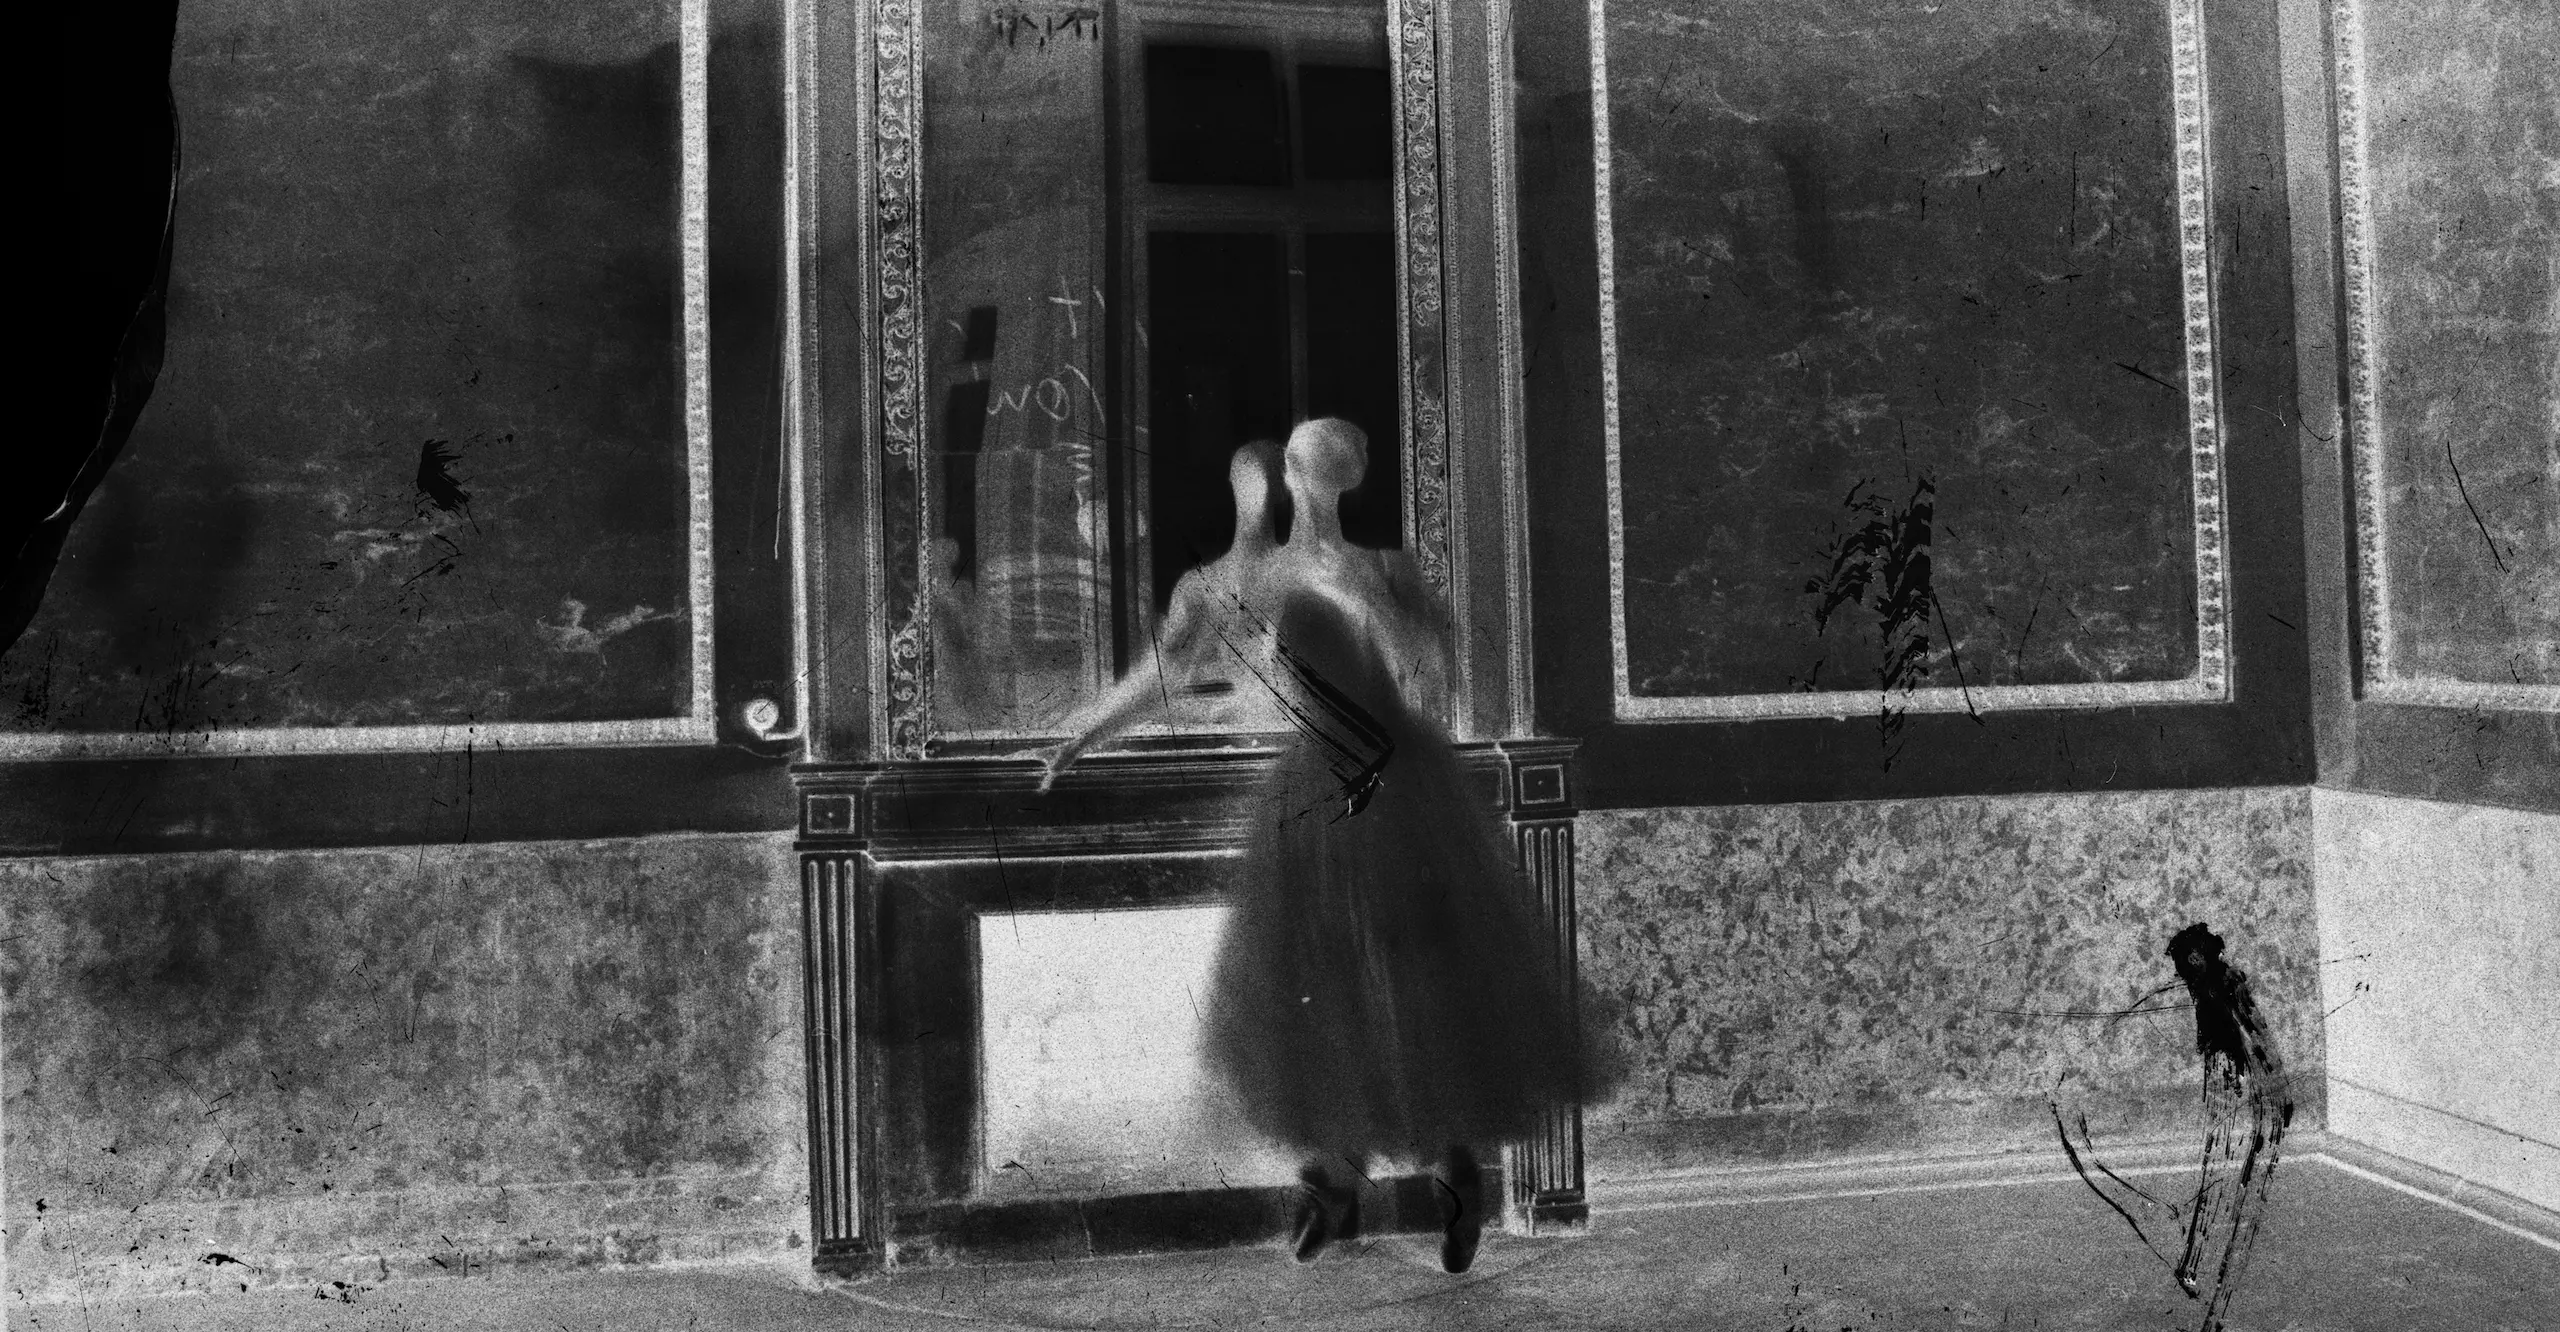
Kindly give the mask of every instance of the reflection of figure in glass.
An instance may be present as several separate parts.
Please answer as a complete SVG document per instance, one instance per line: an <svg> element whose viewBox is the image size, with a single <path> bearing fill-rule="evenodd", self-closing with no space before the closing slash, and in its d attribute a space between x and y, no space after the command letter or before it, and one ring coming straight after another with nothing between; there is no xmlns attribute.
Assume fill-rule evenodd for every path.
<svg viewBox="0 0 2560 1332"><path fill-rule="evenodd" d="M1290 539L1248 580L1223 629L1297 732L1258 788L1206 1018L1207 1060L1258 1130L1309 1162L1296 1233L1297 1256L1311 1260L1332 1237L1357 1234L1357 1193L1335 1167L1362 1175L1373 1162L1443 1162L1444 1267L1456 1273L1471 1265L1486 1215L1477 1148L1529 1135L1549 1108L1596 1091L1548 928L1484 797L1466 780L1448 736L1414 701L1437 691L1448 644L1414 578L1340 536L1338 502L1362 478L1366 451L1357 428L1326 420L1299 427L1286 454L1294 513Z"/></svg>
<svg viewBox="0 0 2560 1332"><path fill-rule="evenodd" d="M2222 961L2225 942L2200 922L2178 931L2166 950L2192 1003L2203 1070L2207 1122L2201 1176L2193 1196L2181 1206L2156 1198L2082 1153L2091 1146L2085 1115L2080 1120L2081 1144L2063 1127L2063 1146L2079 1176L2127 1221L2191 1297L2205 1301L2200 1332L2219 1332L2246 1263L2268 1194L2280 1147L2294 1110L2287 1075L2262 1026L2245 972ZM2163 1231L2174 1226L2183 1232L2176 1258L2144 1228L2146 1218Z"/></svg>
<svg viewBox="0 0 2560 1332"><path fill-rule="evenodd" d="M1118 682L1077 708L1061 725L1071 738L1040 753L1046 767L1040 789L1044 791L1091 746L1121 732L1151 711L1243 731L1271 729L1280 724L1255 690L1236 690L1236 678L1254 679L1260 667L1243 656L1257 653L1260 636L1249 631L1239 608L1251 606L1276 544L1268 508L1272 482L1278 472L1279 449L1259 440L1237 448L1229 467L1237 517L1232 545L1221 558L1185 573L1175 584L1165 619Z"/></svg>
<svg viewBox="0 0 2560 1332"><path fill-rule="evenodd" d="M948 536L933 539L927 572L931 614L932 651L938 677L939 707L963 726L982 724L994 705L987 686L988 673L982 657L983 610L974 580L956 573L961 543Z"/></svg>

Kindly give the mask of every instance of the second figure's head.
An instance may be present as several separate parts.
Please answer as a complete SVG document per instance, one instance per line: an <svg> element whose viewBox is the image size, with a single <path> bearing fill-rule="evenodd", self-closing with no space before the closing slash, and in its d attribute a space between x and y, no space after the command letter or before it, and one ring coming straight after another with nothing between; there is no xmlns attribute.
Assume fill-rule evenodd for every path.
<svg viewBox="0 0 2560 1332"><path fill-rule="evenodd" d="M1260 510L1267 502L1272 491L1282 484L1279 447L1267 440L1253 440L1237 447L1230 459L1230 485L1240 513Z"/></svg>
<svg viewBox="0 0 2560 1332"><path fill-rule="evenodd" d="M1240 445L1231 456L1229 476L1237 517L1236 545L1270 546L1285 540L1291 508L1282 470L1282 450L1277 444L1261 439Z"/></svg>

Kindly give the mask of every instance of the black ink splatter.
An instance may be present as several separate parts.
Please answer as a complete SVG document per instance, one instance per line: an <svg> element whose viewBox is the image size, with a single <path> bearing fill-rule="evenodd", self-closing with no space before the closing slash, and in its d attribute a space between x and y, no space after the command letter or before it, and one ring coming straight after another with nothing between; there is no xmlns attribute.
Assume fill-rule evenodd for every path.
<svg viewBox="0 0 2560 1332"><path fill-rule="evenodd" d="M1274 641L1279 664L1298 684L1295 690L1287 689L1263 674L1253 655L1221 630L1221 639L1278 704L1294 728L1334 752L1333 771L1341 784L1334 794L1345 806L1336 819L1357 816L1372 801L1396 746L1387 728L1280 639L1275 629L1240 598L1229 597L1239 623Z"/></svg>
<svg viewBox="0 0 2560 1332"><path fill-rule="evenodd" d="M2283 1066L2263 1028L2245 973L2223 961L2224 941L2199 922L2177 932L2166 950L2191 1001L2204 1080L2203 1093L2208 1118L2203 1165L2196 1189L2181 1205L2166 1202L2131 1184L2096 1158L2085 1115L2079 1117L2077 1145L2057 1103L2051 1107L2065 1154L2083 1182L2125 1220L2148 1250L2161 1260L2188 1296L2205 1302L2200 1332L2221 1332L2230 1300L2238 1287L2261 1220L2281 1144L2295 1109ZM2181 1236L2175 1259L2143 1223L2147 1216L2163 1233L2174 1226Z"/></svg>
<svg viewBox="0 0 2560 1332"><path fill-rule="evenodd" d="M2179 387L2130 363L2118 361L2113 363L2116 367L2147 381L2174 392L2183 392Z"/></svg>
<svg viewBox="0 0 2560 1332"><path fill-rule="evenodd" d="M2506 571L2504 560L2477 507L2468 493L2467 484L2461 473L2453 451L2452 442L2448 438L2445 449L2448 465L2456 482L2459 493L2490 551L2498 569L2502 572Z"/></svg>
<svg viewBox="0 0 2560 1332"><path fill-rule="evenodd" d="M1884 649L1878 669L1880 690L1887 696L1879 711L1879 731L1888 770L1900 751L1898 740L1905 715L1891 695L1909 692L1929 680L1932 621L1944 629L1944 616L1933 585L1934 480L1923 473L1908 499L1896 506L1869 490L1872 480L1862 480L1850 489L1843 503L1852 515L1865 515L1865 522L1836 538L1827 554L1828 573L1808 581L1804 592L1820 599L1813 614L1817 633L1824 631L1833 615L1848 606L1866 606L1877 615ZM1947 636L1952 661L1952 635Z"/></svg>
<svg viewBox="0 0 2560 1332"><path fill-rule="evenodd" d="M1086 40L1100 40L1102 13L1098 8L1075 6L1044 13L1003 5L990 15L991 25L1004 37L1009 48L1026 38L1038 49L1045 49L1051 39L1063 36Z"/></svg>
<svg viewBox="0 0 2560 1332"><path fill-rule="evenodd" d="M450 467L460 459L448 440L430 439L422 444L416 477L416 487L423 502L448 514L463 516L478 531L469 511L470 496L451 474Z"/></svg>

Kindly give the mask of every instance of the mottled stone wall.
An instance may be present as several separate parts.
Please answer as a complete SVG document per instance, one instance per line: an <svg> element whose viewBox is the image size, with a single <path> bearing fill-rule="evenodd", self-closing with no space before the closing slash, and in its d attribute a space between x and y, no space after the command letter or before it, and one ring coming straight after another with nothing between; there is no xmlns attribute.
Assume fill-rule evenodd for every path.
<svg viewBox="0 0 2560 1332"><path fill-rule="evenodd" d="M13 1302L203 1284L450 1274L504 1261L613 1262L787 1251L806 1240L797 897L787 839L758 835L352 850L0 861L0 995L4 995L8 1278Z"/></svg>
<svg viewBox="0 0 2560 1332"><path fill-rule="evenodd" d="M1629 1086L1587 1117L1593 1177L1669 1167L1840 1154L2050 1149L2054 1135L2045 1096L2056 1088L2104 1134L2145 1137L2178 1134L2197 1088L2193 1025L2183 1009L2116 1020L2055 1015L2119 1011L2174 976L2162 948L2179 926L2204 920L2230 942L2230 959L2250 974L2281 1049L2298 1066L2322 1062L2308 793L2290 788L1948 798L1835 804L1600 811L1583 815L1579 885L1585 974L1613 1004L1634 1070Z"/></svg>

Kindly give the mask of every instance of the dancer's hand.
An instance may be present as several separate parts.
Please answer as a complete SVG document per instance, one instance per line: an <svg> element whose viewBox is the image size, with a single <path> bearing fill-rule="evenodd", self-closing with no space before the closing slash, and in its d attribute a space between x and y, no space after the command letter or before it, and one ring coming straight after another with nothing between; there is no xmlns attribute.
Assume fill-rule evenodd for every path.
<svg viewBox="0 0 2560 1332"><path fill-rule="evenodd" d="M1066 740L1020 755L1043 763L1043 772L1037 788L1039 793L1046 794L1051 790L1059 776L1079 758L1084 747L1077 740Z"/></svg>

